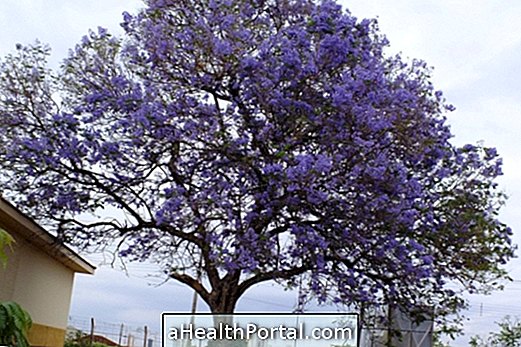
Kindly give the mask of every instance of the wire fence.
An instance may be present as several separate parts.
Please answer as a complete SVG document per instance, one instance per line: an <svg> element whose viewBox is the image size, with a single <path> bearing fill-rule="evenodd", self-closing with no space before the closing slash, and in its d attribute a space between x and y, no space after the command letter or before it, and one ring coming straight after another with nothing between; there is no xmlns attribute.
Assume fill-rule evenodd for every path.
<svg viewBox="0 0 521 347"><path fill-rule="evenodd" d="M102 343L109 346L132 347L161 347L161 336L160 332L146 326L132 326L123 322L119 323L99 321L94 318L78 317L69 317L67 336L73 339L80 331L83 340Z"/></svg>
<svg viewBox="0 0 521 347"><path fill-rule="evenodd" d="M87 317L71 316L69 320L68 335L73 336L76 331L80 331L89 339L93 334L93 342L101 342L110 346L131 347L161 347L161 333L149 327L132 325L125 322L108 322ZM494 329L493 322L498 322L507 315L515 317L521 317L521 307L517 301L509 305L495 302L484 302L474 298L465 314L469 316L475 326L474 329L466 332L468 336L485 333ZM414 329L406 325L411 323L407 322L398 327L394 327L401 331L404 346L431 346L433 326L422 327L421 329ZM367 326L362 329L360 346L367 347L382 346L387 339L387 329L375 326ZM505 290L521 290L521 281L515 281ZM272 303L272 302L252 298L252 301L262 303ZM482 330L475 330L477 326Z"/></svg>

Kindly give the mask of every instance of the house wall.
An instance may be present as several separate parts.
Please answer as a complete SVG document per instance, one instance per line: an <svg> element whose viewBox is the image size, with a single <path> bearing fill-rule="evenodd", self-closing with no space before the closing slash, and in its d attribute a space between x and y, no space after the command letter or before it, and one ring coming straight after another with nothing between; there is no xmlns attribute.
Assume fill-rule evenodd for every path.
<svg viewBox="0 0 521 347"><path fill-rule="evenodd" d="M8 250L8 263L6 269L0 269L0 300L13 300L20 304L32 317L34 324L29 336L29 340L32 346L62 347L66 328L74 278L74 272L16 235L11 232L16 241L12 252Z"/></svg>

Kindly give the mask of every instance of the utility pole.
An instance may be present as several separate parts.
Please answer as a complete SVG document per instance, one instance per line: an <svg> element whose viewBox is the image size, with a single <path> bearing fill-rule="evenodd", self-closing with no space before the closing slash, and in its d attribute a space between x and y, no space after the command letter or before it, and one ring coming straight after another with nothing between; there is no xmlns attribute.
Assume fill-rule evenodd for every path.
<svg viewBox="0 0 521 347"><path fill-rule="evenodd" d="M191 308L191 312L190 325L193 327L195 323L195 315L197 310L198 294L194 289L192 300ZM199 282L202 276L202 269L201 271L202 265L202 257L199 264L199 265L197 269L196 278ZM185 347L191 347L191 341L187 339L185 343Z"/></svg>

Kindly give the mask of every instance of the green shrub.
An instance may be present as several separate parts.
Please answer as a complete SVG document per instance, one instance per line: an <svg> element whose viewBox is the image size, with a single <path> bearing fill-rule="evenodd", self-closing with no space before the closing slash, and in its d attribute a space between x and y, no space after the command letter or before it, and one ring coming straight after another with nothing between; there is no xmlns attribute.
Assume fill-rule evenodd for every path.
<svg viewBox="0 0 521 347"><path fill-rule="evenodd" d="M67 335L64 343L64 347L109 347L108 345L102 343L96 342L94 342L91 346L90 341L87 334L84 333L80 330L69 333L68 335Z"/></svg>
<svg viewBox="0 0 521 347"><path fill-rule="evenodd" d="M27 333L32 324L31 316L18 304L11 301L6 302L0 302L0 344L15 347L29 347L29 344L27 340Z"/></svg>

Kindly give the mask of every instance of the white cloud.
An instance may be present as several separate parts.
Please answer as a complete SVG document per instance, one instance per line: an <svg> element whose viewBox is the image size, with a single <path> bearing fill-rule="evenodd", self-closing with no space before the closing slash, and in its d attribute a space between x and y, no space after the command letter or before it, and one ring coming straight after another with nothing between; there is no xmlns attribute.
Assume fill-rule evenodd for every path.
<svg viewBox="0 0 521 347"><path fill-rule="evenodd" d="M518 19L521 15L521 3L514 1L505 1L483 0L478 2L469 0L456 1L446 0L413 1L409 0L387 1L383 0L365 1L346 1L342 1L358 17L378 17L381 29L391 41L391 52L403 51L404 56L424 59L430 65L435 67L434 79L439 89L448 90L455 88L464 88L481 76L484 68L521 42L521 23Z"/></svg>
<svg viewBox="0 0 521 347"><path fill-rule="evenodd" d="M144 7L141 0L91 0L87 1L75 0L1 0L0 5L0 56L4 56L8 52L13 51L16 43L29 44L37 39L44 43L49 43L53 50L51 62L55 67L67 55L68 49L72 48L90 29L95 29L99 26L108 28L113 33L122 33L120 26L123 11L135 12L137 8Z"/></svg>

